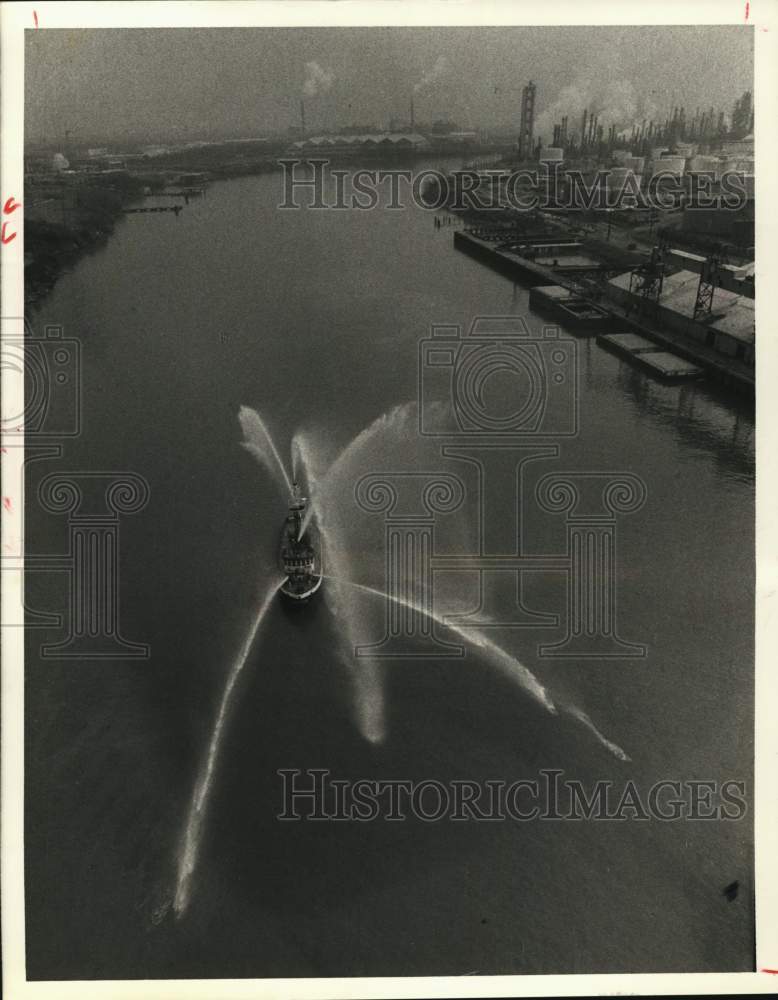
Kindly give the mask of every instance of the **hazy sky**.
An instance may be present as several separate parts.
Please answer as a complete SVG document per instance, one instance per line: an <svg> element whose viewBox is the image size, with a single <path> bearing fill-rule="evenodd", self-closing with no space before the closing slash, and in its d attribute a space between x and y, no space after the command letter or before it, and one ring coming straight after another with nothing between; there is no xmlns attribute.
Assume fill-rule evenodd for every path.
<svg viewBox="0 0 778 1000"><path fill-rule="evenodd" d="M55 141L69 128L75 141L96 136L165 135L179 139L218 134L253 136L299 124L299 101L305 91L308 132L355 122L385 126L390 115L405 116L415 87L416 120L429 121L448 115L463 126L517 128L522 87L531 77L536 83L541 132L569 108L571 123L585 105L596 105L606 128L617 117L620 124L655 115L663 119L673 104L685 104L688 118L697 106L730 109L736 97L753 85L753 30L744 26L715 27L575 27L271 29L154 29L32 30L26 32L26 117L28 139Z"/></svg>

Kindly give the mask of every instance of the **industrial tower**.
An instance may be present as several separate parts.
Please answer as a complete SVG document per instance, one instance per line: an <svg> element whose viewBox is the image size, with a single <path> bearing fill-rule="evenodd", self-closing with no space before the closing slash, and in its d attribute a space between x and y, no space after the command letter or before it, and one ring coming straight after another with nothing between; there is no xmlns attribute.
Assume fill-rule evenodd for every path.
<svg viewBox="0 0 778 1000"><path fill-rule="evenodd" d="M532 155L533 145L534 119L536 88L535 84L531 81L523 88L522 95L520 132L518 139L518 150L519 158L527 158Z"/></svg>

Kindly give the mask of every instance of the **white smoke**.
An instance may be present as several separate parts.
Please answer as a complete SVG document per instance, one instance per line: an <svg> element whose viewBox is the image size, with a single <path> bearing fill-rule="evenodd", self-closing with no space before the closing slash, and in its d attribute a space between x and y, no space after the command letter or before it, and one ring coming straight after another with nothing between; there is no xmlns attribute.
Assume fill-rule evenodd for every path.
<svg viewBox="0 0 778 1000"><path fill-rule="evenodd" d="M421 79L414 86L414 93L419 93L444 76L451 70L451 64L446 56L441 55L437 59L432 68L424 73Z"/></svg>
<svg viewBox="0 0 778 1000"><path fill-rule="evenodd" d="M560 123L564 116L568 116L568 136L579 136L583 112L587 111L587 131L590 113L597 116L606 136L610 126L615 125L618 133L631 132L632 127L653 120L658 123L659 113L653 101L638 94L632 82L626 79L614 79L603 85L594 85L586 78L581 78L562 89L553 103L544 108L535 118L535 134L550 142L554 124Z"/></svg>
<svg viewBox="0 0 778 1000"><path fill-rule="evenodd" d="M305 63L306 78L303 87L303 95L306 97L313 97L318 94L328 92L331 88L335 80L335 73L330 69L324 69L317 61L310 61Z"/></svg>

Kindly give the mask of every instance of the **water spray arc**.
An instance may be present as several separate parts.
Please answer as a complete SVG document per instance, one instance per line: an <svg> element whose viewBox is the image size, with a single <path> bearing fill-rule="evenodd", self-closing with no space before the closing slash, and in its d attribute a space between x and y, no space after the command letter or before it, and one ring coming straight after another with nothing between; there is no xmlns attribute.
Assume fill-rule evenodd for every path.
<svg viewBox="0 0 778 1000"><path fill-rule="evenodd" d="M627 762L631 759L622 748L602 734L588 715L577 707L556 704L532 671L477 629L458 626L446 620L444 616L422 609L385 592L350 580L341 580L340 583L353 587L367 594L403 605L418 613L429 615L435 623L453 632L466 642L476 646L484 651L486 659L505 676L516 683L529 694L551 714L564 713L582 723L609 752L618 759Z"/></svg>
<svg viewBox="0 0 778 1000"><path fill-rule="evenodd" d="M356 441L365 441L365 433L358 436L329 468L318 481L315 477L312 448L304 433L298 432L293 439L292 447L294 467L304 471L311 489L313 499L309 509L309 518L314 515L323 541L325 565L330 569L324 591L324 598L334 618L342 624L340 658L349 673L354 723L363 738L373 744L382 744L386 735L383 667L376 659L366 658L357 661L353 654L356 640L352 618L353 612L343 583L351 574L345 541L326 504L321 503L322 495L341 467L344 453L351 454ZM375 424L367 428L368 435Z"/></svg>
<svg viewBox="0 0 778 1000"><path fill-rule="evenodd" d="M404 404L382 415L353 439L318 480L313 464L313 451L306 437L298 431L292 442L292 466L296 482L302 479L312 496L303 530L314 514L326 548L328 586L323 591L333 616L343 623L342 656L351 676L354 722L362 736L371 743L381 743L386 735L383 665L375 658L354 656L356 643L352 604L345 595L349 587L371 596L392 601L423 615L483 651L486 660L554 716L561 711L577 720L613 755L624 762L630 759L624 751L600 732L587 714L574 706L557 706L543 685L527 667L478 630L455 625L430 609L423 610L383 591L352 581L346 546L337 525L332 523L326 503L321 502L328 486L342 476L345 465L381 431L403 426L412 416L412 404ZM175 917L183 917L190 903L206 818L228 719L234 703L239 680L271 604L286 579L279 571L268 581L254 617L228 673L208 746L194 787L178 856L176 886L172 904ZM240 443L266 468L278 486L292 498L295 492L285 466L259 413L243 406L238 415L245 439Z"/></svg>
<svg viewBox="0 0 778 1000"><path fill-rule="evenodd" d="M228 674L207 751L196 782L189 810L179 857L176 888L173 903L174 912L178 918L183 915L189 904L192 888L192 878L196 869L209 800L227 722L234 698L237 682L243 670L267 612L276 593L283 582L281 577L269 581L254 618Z"/></svg>
<svg viewBox="0 0 778 1000"><path fill-rule="evenodd" d="M259 414L249 407L241 406L238 417L245 438L240 444L263 465L279 485L286 490L286 495L291 496L293 492L292 483L271 436Z"/></svg>

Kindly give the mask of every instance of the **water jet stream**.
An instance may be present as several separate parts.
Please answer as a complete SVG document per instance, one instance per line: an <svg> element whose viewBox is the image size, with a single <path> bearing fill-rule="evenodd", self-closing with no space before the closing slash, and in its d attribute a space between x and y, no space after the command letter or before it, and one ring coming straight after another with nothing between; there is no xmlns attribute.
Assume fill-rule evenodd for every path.
<svg viewBox="0 0 778 1000"><path fill-rule="evenodd" d="M405 601L374 588L348 580L341 580L340 582L358 589L370 595L393 601L422 614L427 615L442 627L449 629L467 642L471 642L485 651L495 666L510 679L516 681L552 714L558 714L559 710L581 722L609 752L619 760L627 762L631 759L622 748L601 733L587 714L575 706L555 705L546 690L530 670L500 647L477 630L459 627L447 622L442 616L419 608Z"/></svg>
<svg viewBox="0 0 778 1000"><path fill-rule="evenodd" d="M340 580L346 584L352 586L370 595L390 600L408 609L427 616L442 627L449 629L468 643L472 643L485 651L487 656L500 671L510 679L516 682L552 714L557 714L557 709L546 690L530 670L491 640L475 629L468 629L448 623L442 616L379 590L350 580Z"/></svg>
<svg viewBox="0 0 778 1000"><path fill-rule="evenodd" d="M233 663L227 678L207 752L194 789L179 857L177 882L173 905L176 916L180 918L187 909L191 895L191 881L196 867L208 802L224 733L226 721L236 687L236 683L242 671L271 602L285 578L276 578L270 581L237 657Z"/></svg>
<svg viewBox="0 0 778 1000"><path fill-rule="evenodd" d="M260 415L254 410L245 406L240 406L238 417L245 438L240 444L259 460L271 474L278 480L279 472L288 495L291 496L293 491L289 476L272 439Z"/></svg>
<svg viewBox="0 0 778 1000"><path fill-rule="evenodd" d="M301 466L305 471L312 497L303 527L315 516L321 539L323 565L331 566L333 572L329 575L332 585L324 587L324 598L334 618L343 624L343 638L340 656L351 678L354 722L362 737L372 744L380 744L385 738L383 669L380 663L370 658L362 659L359 664L354 662L353 650L356 642L349 602L339 588L339 581L348 579L350 572L345 546L333 521L333 512L337 511L337 505L322 503L322 487L331 481L333 470L337 472L338 460L330 466L322 478L317 482L314 471L310 444L302 432L297 432L292 443L294 467ZM350 454L356 440L362 440L381 421L377 421L346 448Z"/></svg>
<svg viewBox="0 0 778 1000"><path fill-rule="evenodd" d="M586 713L573 706L565 709L567 712L579 721L588 729L592 732L596 739L617 758L625 762L630 762L631 759L624 750L615 743L609 740L600 732Z"/></svg>
<svg viewBox="0 0 778 1000"><path fill-rule="evenodd" d="M339 470L348 461L372 438L380 432L390 430L399 430L402 422L407 422L410 418L414 408L418 405L414 402L408 402L396 406L382 414L374 420L345 446L328 468L324 478L328 481L338 474Z"/></svg>

